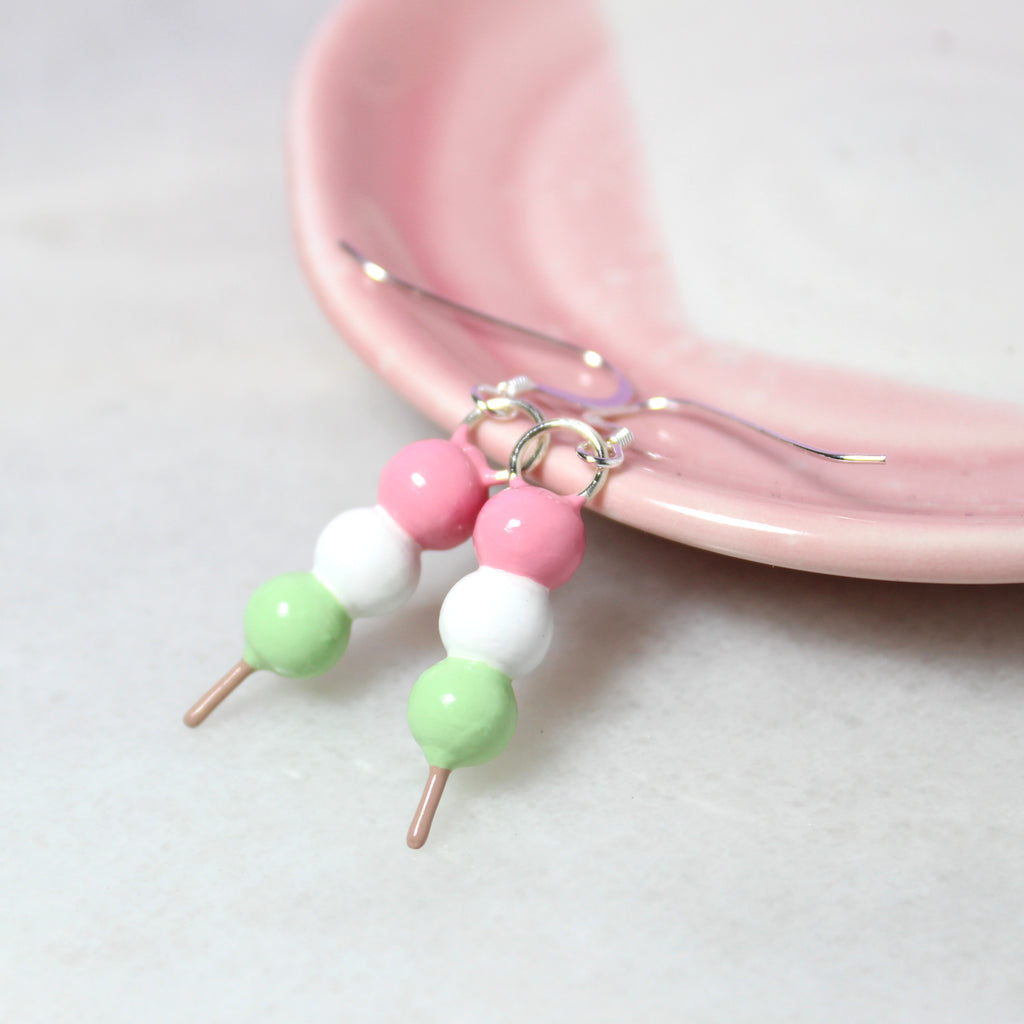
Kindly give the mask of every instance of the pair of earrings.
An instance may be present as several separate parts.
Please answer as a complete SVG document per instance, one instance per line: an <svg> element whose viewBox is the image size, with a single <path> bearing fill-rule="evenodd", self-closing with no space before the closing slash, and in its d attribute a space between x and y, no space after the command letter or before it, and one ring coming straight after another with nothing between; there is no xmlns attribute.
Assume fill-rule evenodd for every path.
<svg viewBox="0 0 1024 1024"><path fill-rule="evenodd" d="M186 724L195 728L250 674L262 668L288 678L308 678L328 670L347 649L353 619L392 613L410 597L419 579L421 551L450 549L472 536L480 567L455 584L442 604L438 627L447 656L424 673L413 687L407 712L410 728L430 764L427 782L408 834L410 848L424 845L446 781L454 769L484 763L500 755L514 732L518 712L511 680L537 668L548 650L553 630L549 592L569 580L582 562L585 545L581 508L597 493L633 435L622 429L607 439L594 427L579 419L546 419L537 407L516 395L530 384L523 378L473 392L474 407L450 439L423 440L406 446L386 464L379 481L377 506L346 511L327 524L316 544L312 571L277 576L256 589L244 612L244 656L183 716ZM561 495L528 482L526 474L546 453L552 431L571 431L582 439L576 453L593 467L590 483L577 494ZM533 422L512 448L506 470L493 471L470 433L486 417L508 419L523 415ZM490 489L501 482L508 485L491 497Z"/></svg>
<svg viewBox="0 0 1024 1024"><path fill-rule="evenodd" d="M488 762L505 749L518 719L511 680L537 667L547 651L552 632L549 592L572 577L582 559L585 543L581 509L601 488L609 471L621 463L633 433L614 424L620 419L649 413L711 415L828 461L885 464L885 455L836 452L795 440L717 407L687 398L653 397L637 399L628 377L599 353L459 303L396 276L342 240L339 247L374 282L551 350L571 354L591 371L604 370L614 381L610 395L590 398L521 377L473 393L474 407L449 440L415 441L392 458L381 474L377 506L345 512L328 524L317 542L312 572L276 576L255 591L244 613L245 645L242 659L184 715L186 724L197 727L251 672L264 668L286 677L307 678L324 672L339 660L347 647L353 618L383 615L403 605L418 583L421 551L451 549L472 535L481 567L455 584L442 605L439 626L447 657L422 674L409 697L409 724L430 765L427 782L407 837L411 848L425 842L444 787L453 769ZM525 475L546 454L551 431L572 431L582 440L575 451L594 470L590 483L577 494L563 496L530 484ZM507 470L493 471L470 435L483 418L511 419L520 415L533 422L512 448ZM546 418L536 406L517 396L529 391L577 408L588 419ZM503 483L508 486L490 497L491 487Z"/></svg>

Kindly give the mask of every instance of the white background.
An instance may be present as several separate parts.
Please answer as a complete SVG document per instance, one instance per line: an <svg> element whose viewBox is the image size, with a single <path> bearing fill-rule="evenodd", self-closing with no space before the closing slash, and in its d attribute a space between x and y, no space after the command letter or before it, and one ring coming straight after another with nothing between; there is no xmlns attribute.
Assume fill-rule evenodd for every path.
<svg viewBox="0 0 1024 1024"><path fill-rule="evenodd" d="M687 314L703 335L943 388L1024 403L1021 272L1024 254L1024 5L1008 0L780 0L761 5L744 0L600 0L615 33L665 239L673 257Z"/></svg>
<svg viewBox="0 0 1024 1024"><path fill-rule="evenodd" d="M405 699L416 674L439 657L435 611L449 583L474 566L470 550L432 557L413 605L387 621L357 623L347 658L321 680L299 684L256 675L196 733L180 724L181 713L240 653L240 612L251 589L270 574L308 567L317 530L339 509L372 502L378 468L399 445L434 431L359 364L325 324L297 268L286 217L282 130L289 76L324 4L283 4L275 11L226 0L201 4L6 4L0 14L0 382L0 693L0 1018L7 1024L317 1021L574 1022L1010 1022L1024 1017L1022 588L910 586L818 577L746 564L664 542L591 517L589 554L576 580L555 595L556 639L545 665L519 685L520 729L501 760L453 776L428 847L413 854L403 840L425 773L421 754L405 730Z"/></svg>

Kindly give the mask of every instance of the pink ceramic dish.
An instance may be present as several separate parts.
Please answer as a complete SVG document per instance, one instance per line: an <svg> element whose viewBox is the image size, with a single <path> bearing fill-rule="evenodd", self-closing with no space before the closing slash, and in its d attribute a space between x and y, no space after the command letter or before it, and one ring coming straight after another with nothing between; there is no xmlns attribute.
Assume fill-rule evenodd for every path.
<svg viewBox="0 0 1024 1024"><path fill-rule="evenodd" d="M678 395L716 405L789 435L838 451L886 452L888 466L832 465L706 416L647 415L632 421L639 443L594 504L598 512L665 537L736 556L803 570L893 580L972 583L1024 581L1024 411L1014 405L991 403L820 365L808 365L702 339L683 328L674 286L646 207L628 110L601 24L586 0L520 0L485 4L469 0L348 0L316 37L298 77L290 135L292 207L302 262L330 319L376 371L435 421L450 430L465 413L470 386L521 374L598 395L612 383L564 358L437 310L368 279L337 247L343 237L391 271L455 299L598 350L628 373L639 395ZM569 456L554 460L549 479L565 489L578 489L580 473ZM483 432L481 442L499 460L509 451L508 431Z"/></svg>

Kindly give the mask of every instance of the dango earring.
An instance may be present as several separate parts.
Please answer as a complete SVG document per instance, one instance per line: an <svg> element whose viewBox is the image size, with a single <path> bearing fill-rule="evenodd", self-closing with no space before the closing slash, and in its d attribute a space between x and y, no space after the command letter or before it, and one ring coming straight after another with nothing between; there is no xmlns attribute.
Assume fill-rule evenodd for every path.
<svg viewBox="0 0 1024 1024"><path fill-rule="evenodd" d="M509 460L509 486L489 499L479 513L472 537L481 567L455 584L442 604L438 628L448 656L422 674L412 690L408 707L409 726L429 762L429 776L407 836L408 846L418 849L425 843L446 782L454 769L486 763L502 752L515 730L518 711L511 680L536 668L547 653L553 629L549 592L567 582L581 564L586 543L581 509L601 488L609 470L622 462L622 450L632 439L631 432L622 429L607 442L593 426L578 419L555 418L533 425L516 443ZM560 495L527 481L524 455L542 438L554 430L569 430L583 438L577 453L595 467L591 482L577 494Z"/></svg>
<svg viewBox="0 0 1024 1024"><path fill-rule="evenodd" d="M478 388L473 394L475 406L450 438L415 441L398 452L386 465L380 477L377 506L344 511L328 524L317 540L312 571L294 572L272 578L255 591L244 612L244 656L184 715L184 723L195 728L249 675L263 668L289 678L309 678L330 669L345 652L354 618L384 615L399 608L411 595L419 579L421 551L450 549L468 539L492 486L507 479L507 471L492 471L482 451L469 440L472 429L484 418L510 419L523 414L539 426L544 415L532 404L514 396L517 381L493 388ZM531 463L544 452L535 446L526 460Z"/></svg>

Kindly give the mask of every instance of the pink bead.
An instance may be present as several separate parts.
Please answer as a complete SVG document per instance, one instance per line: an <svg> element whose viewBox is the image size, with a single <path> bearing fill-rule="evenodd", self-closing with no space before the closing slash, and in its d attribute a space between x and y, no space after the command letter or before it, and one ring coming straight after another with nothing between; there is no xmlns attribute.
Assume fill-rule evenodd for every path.
<svg viewBox="0 0 1024 1024"><path fill-rule="evenodd" d="M432 439L412 443L401 450L385 465L378 485L378 502L411 538L424 549L443 550L454 547L470 536L477 515L488 496L488 486L481 470L486 464L479 450L463 448L451 440Z"/></svg>
<svg viewBox="0 0 1024 1024"><path fill-rule="evenodd" d="M473 534L474 546L481 564L532 579L550 589L556 588L569 580L581 563L585 548L585 531L580 512L583 502L578 496L561 496L542 488L531 486L518 477L510 487L493 496L480 511Z"/></svg>

